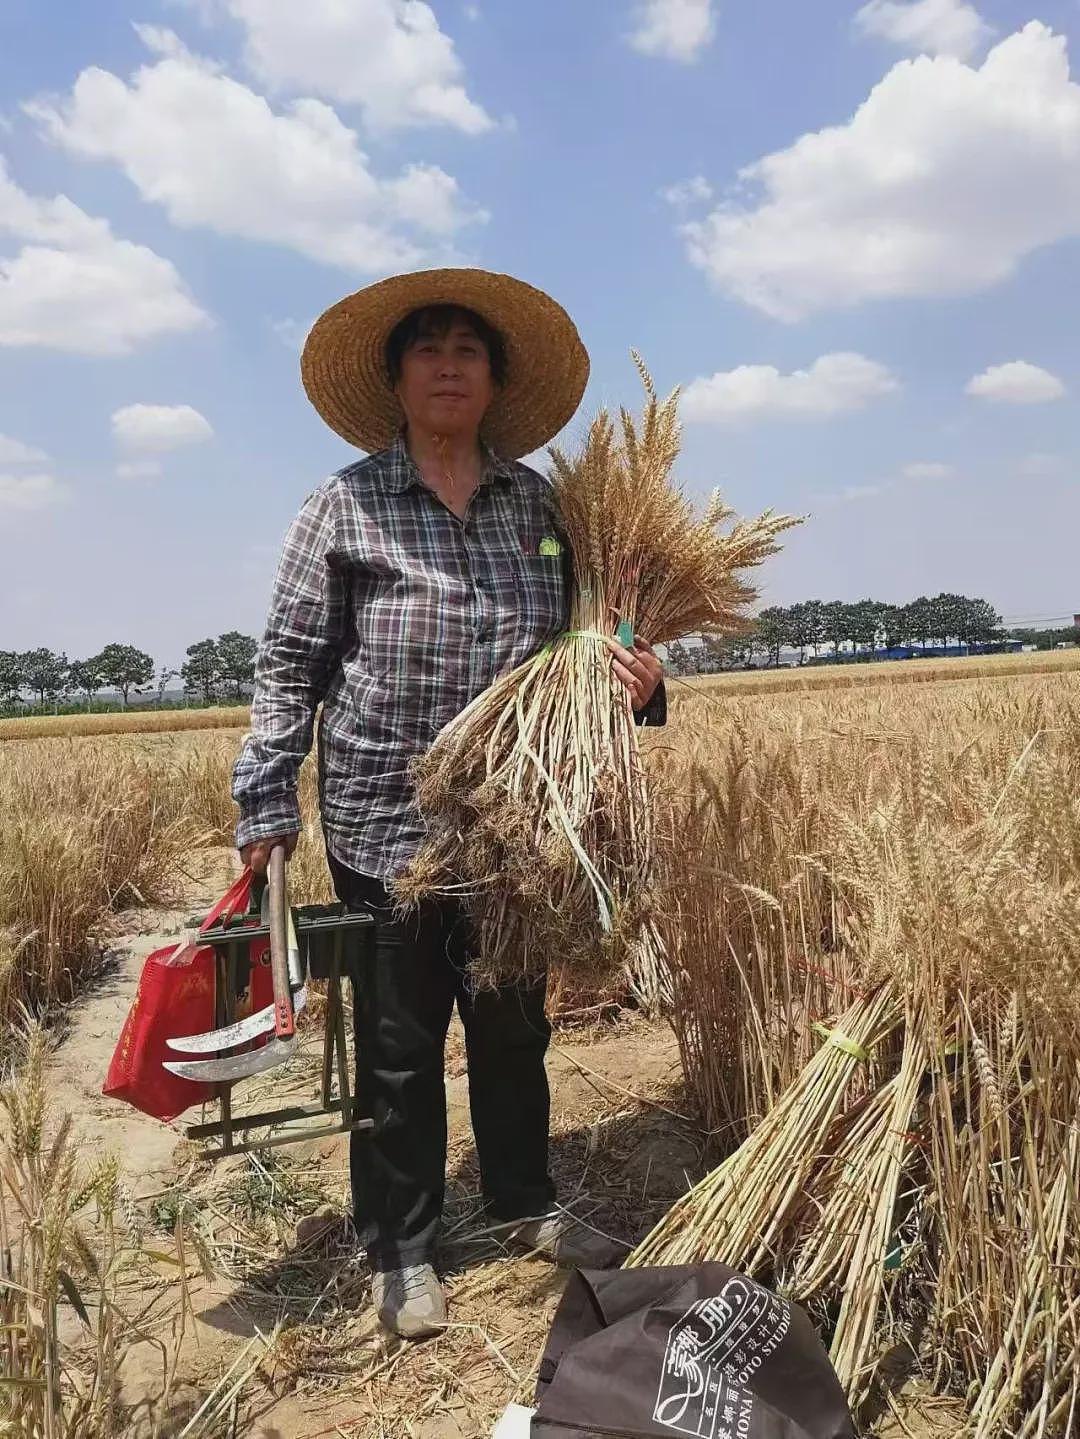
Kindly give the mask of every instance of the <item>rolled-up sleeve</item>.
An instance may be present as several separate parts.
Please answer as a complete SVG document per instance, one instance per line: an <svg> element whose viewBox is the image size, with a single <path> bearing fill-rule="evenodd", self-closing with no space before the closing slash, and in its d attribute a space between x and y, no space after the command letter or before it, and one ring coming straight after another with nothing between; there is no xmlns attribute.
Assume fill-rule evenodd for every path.
<svg viewBox="0 0 1080 1439"><path fill-rule="evenodd" d="M315 713L340 662L347 609L347 589L336 551L332 495L325 487L309 497L287 533L274 584L267 626L259 648L249 733L233 771L232 793L241 813L235 839L238 848L258 839L299 830L301 826L297 789L299 770L312 745Z"/></svg>

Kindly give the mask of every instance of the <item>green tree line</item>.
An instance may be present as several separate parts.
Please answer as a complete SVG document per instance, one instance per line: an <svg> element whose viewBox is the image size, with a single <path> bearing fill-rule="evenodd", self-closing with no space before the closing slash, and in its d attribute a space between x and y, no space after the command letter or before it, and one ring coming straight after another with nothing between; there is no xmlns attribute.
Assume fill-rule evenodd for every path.
<svg viewBox="0 0 1080 1439"><path fill-rule="evenodd" d="M867 659L880 650L902 645L941 648L954 644L988 646L1014 639L1043 648L1077 640L1075 628L1004 631L996 608L985 599L945 593L897 605L866 599L854 602L813 600L763 609L743 634L706 639L697 653L678 643L668 646L668 666L676 672L749 665L757 654L768 664L779 665L782 650L797 651L801 662L809 655ZM179 669L156 665L152 656L131 644L111 643L90 658L69 660L66 655L41 648L20 652L0 650L0 710L13 713L32 704L42 709L80 704L90 708L105 689L116 694L124 707L153 695L160 704L171 684L180 679L187 699L207 705L223 700L242 700L252 690L258 641L237 631L229 631L214 639L202 639L189 646Z"/></svg>
<svg viewBox="0 0 1080 1439"><path fill-rule="evenodd" d="M757 654L768 664L778 665L783 650L797 651L801 664L809 656L868 660L880 651L908 645L922 651L958 646L991 647L1015 639L1035 643L1025 631L1006 632L993 604L982 598L943 593L933 597L921 596L902 606L869 599L852 602L811 600L763 609L744 633L720 638L705 637L701 650L695 655L684 645L669 646L669 663L674 670L749 665ZM1041 632L1046 647L1052 647L1057 632ZM1060 635L1075 639L1075 630L1060 631Z"/></svg>
<svg viewBox="0 0 1080 1439"><path fill-rule="evenodd" d="M89 658L69 660L66 654L40 648L20 652L0 650L0 709L13 713L30 705L43 709L80 704L89 709L103 690L116 693L123 708L154 693L160 704L173 681L182 680L185 696L207 705L224 699L241 700L249 693L254 682L257 640L234 630L213 639L200 640L189 646L181 667L156 666L153 656L130 644L111 643Z"/></svg>

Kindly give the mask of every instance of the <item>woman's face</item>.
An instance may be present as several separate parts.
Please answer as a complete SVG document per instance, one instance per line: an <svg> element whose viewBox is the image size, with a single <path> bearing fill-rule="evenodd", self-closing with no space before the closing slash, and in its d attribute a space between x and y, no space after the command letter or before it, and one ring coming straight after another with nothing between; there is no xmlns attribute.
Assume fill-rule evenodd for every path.
<svg viewBox="0 0 1080 1439"><path fill-rule="evenodd" d="M466 321L453 321L443 335L432 331L422 334L404 351L396 390L410 428L449 438L476 437L482 419L494 396L495 388L486 346Z"/></svg>

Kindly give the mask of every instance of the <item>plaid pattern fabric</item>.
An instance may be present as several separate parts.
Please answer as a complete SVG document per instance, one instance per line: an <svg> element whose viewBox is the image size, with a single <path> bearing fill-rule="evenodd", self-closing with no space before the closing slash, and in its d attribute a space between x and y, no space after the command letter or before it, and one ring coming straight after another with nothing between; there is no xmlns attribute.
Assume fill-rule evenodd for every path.
<svg viewBox="0 0 1080 1439"><path fill-rule="evenodd" d="M541 541L558 533L549 484L526 466L492 457L462 522L424 486L401 438L390 449L339 471L306 501L286 537L258 659L250 735L233 772L233 795L241 811L236 844L300 829L296 776L312 742L315 709L322 700L319 748L321 810L328 847L338 860L357 871L387 882L404 868L424 835L408 773L409 761L429 747L436 733L502 672L522 662L567 626L570 594L569 555L542 553Z"/></svg>
<svg viewBox="0 0 1080 1439"><path fill-rule="evenodd" d="M483 479L462 522L426 489L401 437L390 449L337 472L307 500L286 536L257 665L250 734L233 771L233 796L240 809L236 846L301 828L296 788L299 768L311 748L316 707L323 702L319 739L320 806L328 848L348 868L388 883L409 863L424 835L408 770L410 761L429 747L437 732L498 677L536 652L568 625L572 568L570 552L548 553L560 531L549 483L526 466L490 455ZM666 698L662 684L637 721L661 726L666 721Z"/></svg>

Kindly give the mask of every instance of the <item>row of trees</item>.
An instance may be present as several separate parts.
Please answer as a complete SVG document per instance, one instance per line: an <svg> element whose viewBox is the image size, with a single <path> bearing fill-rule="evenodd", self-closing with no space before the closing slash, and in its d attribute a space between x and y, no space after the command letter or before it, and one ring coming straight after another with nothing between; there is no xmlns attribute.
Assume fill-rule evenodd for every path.
<svg viewBox="0 0 1080 1439"><path fill-rule="evenodd" d="M1075 623L1070 626L1043 628L1014 628L1008 631L1010 639L1019 641L1040 650L1050 650L1062 645L1074 645L1080 642L1080 631Z"/></svg>
<svg viewBox="0 0 1080 1439"><path fill-rule="evenodd" d="M188 647L184 663L177 669L166 666L157 669L153 657L134 646L120 643L107 644L101 652L86 659L69 660L66 655L41 648L20 652L0 650L0 705L12 709L30 698L40 706L82 700L89 706L102 689L116 692L126 708L133 694L140 696L156 691L159 703L174 680L182 680L185 692L208 703L226 696L241 699L254 682L257 640L233 630L213 639L203 639Z"/></svg>
<svg viewBox="0 0 1080 1439"><path fill-rule="evenodd" d="M781 649L798 650L801 663L809 650L818 658L823 649L837 657L843 649L854 657L904 645L946 647L951 643L970 645L1004 642L1000 616L988 600L944 593L934 597L922 596L902 606L867 599L854 602L810 600L787 606L773 606L762 611L745 634L704 640L704 658L709 668L750 663L755 652L765 656L768 664L779 665ZM700 668L685 645L669 646L669 661L675 670Z"/></svg>
<svg viewBox="0 0 1080 1439"><path fill-rule="evenodd" d="M823 649L838 657L842 650L856 658L901 645L933 646L994 644L1006 640L998 613L986 599L943 593L933 597L922 596L902 606L867 599L854 602L812 600L764 609L744 635L705 638L702 649L694 652L677 642L668 646L668 666L677 673L750 664L755 654L763 655L769 664L778 665L782 649L797 650L802 663L808 651L819 658ZM43 647L20 653L0 650L0 707L13 708L30 696L41 706L84 698L88 706L104 688L116 692L126 707L132 694L141 696L156 690L159 704L173 681L182 680L185 692L208 704L223 697L242 699L253 684L258 641L235 630L213 639L203 639L189 646L181 668L156 667L152 656L131 645L114 643L88 659L70 660ZM1049 648L1060 638L1075 638L1076 630L1014 631L1008 636Z"/></svg>

